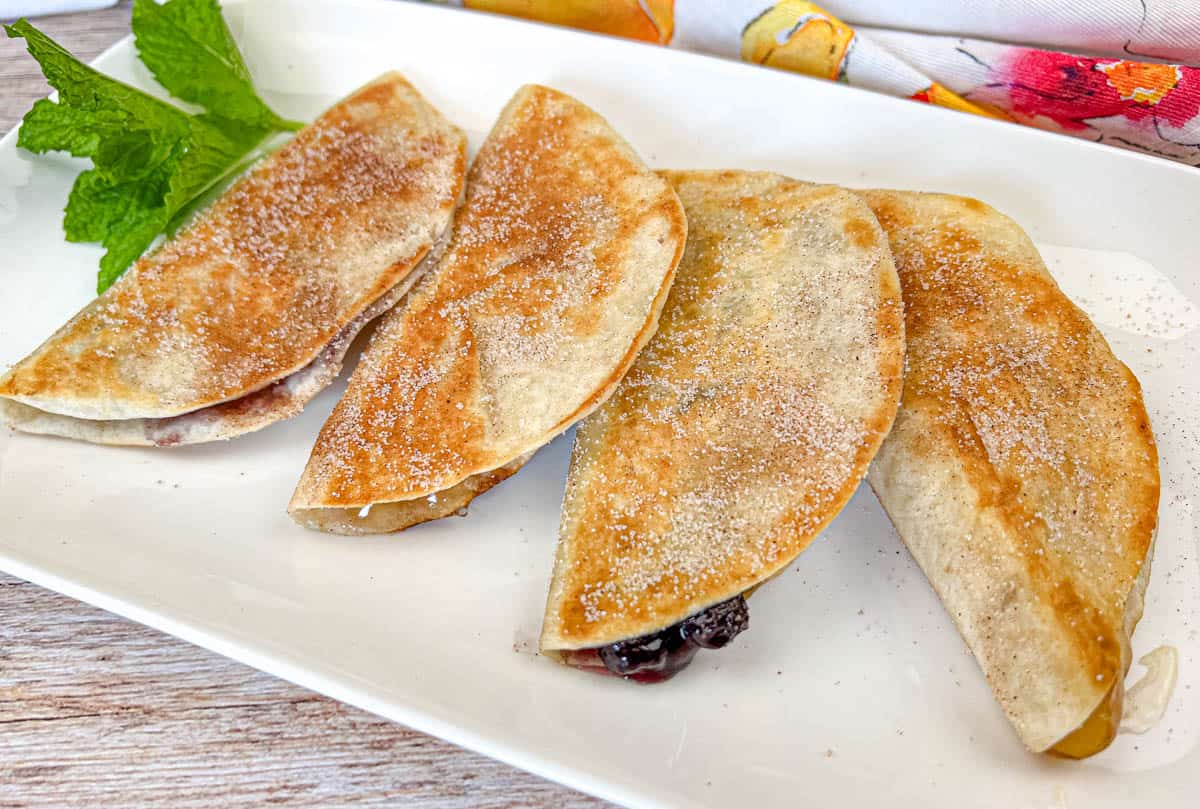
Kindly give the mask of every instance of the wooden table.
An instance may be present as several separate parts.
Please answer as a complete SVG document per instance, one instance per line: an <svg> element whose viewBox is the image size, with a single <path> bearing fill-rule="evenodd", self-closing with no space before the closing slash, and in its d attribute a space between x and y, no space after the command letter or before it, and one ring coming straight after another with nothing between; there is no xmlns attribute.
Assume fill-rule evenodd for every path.
<svg viewBox="0 0 1200 809"><path fill-rule="evenodd" d="M321 806L490 807L602 807L604 803L305 690L173 638L0 573L0 808L86 806L92 809L139 807ZM125 1L113 10L42 18L36 24L85 61L128 32L130 9ZM35 62L25 54L22 40L0 39L0 133L13 127L35 99L49 92Z"/></svg>

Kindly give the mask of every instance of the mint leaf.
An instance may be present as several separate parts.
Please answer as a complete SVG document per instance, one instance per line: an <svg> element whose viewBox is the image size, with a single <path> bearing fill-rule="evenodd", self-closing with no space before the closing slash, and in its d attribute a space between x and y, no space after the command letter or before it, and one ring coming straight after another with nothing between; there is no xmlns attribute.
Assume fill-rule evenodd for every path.
<svg viewBox="0 0 1200 809"><path fill-rule="evenodd" d="M142 218L141 213L148 209L161 208L161 200L155 198L154 190L137 181L115 184L108 182L97 171L89 170L80 174L74 185L66 206L63 225L66 239L73 242L102 242L109 233L131 217Z"/></svg>
<svg viewBox="0 0 1200 809"><path fill-rule="evenodd" d="M156 122L135 119L121 111L79 108L43 99L37 102L24 119L18 134L18 146L33 152L64 151L78 157L91 158L97 170L112 180L129 179L148 173L179 146L191 134L186 115L179 119L181 127L165 126L161 119Z"/></svg>
<svg viewBox="0 0 1200 809"><path fill-rule="evenodd" d="M97 277L97 294L101 293L107 289L147 250L157 237L165 229L167 218L162 208L145 211L138 211L135 217L124 220L119 228L113 228L101 242L107 251L100 261L100 267Z"/></svg>
<svg viewBox="0 0 1200 809"><path fill-rule="evenodd" d="M265 130L295 130L302 124L284 120L274 113L256 94L249 72L215 0L170 0L161 6L154 0L134 0L132 16L132 27L140 57L161 84L176 97L205 107L210 113Z"/></svg>
<svg viewBox="0 0 1200 809"><path fill-rule="evenodd" d="M128 131L128 116L119 111L78 109L44 99L36 102L31 110L25 116L18 134L18 146L36 153L52 151L65 151L77 157L90 157L95 154L101 142L108 137L120 136Z"/></svg>
<svg viewBox="0 0 1200 809"><path fill-rule="evenodd" d="M100 241L107 251L100 263L98 290L106 289L148 248L165 226L167 212L162 202L167 176L173 169L169 161L156 169L153 175L134 181L112 184L95 170L86 171L78 177L69 198L63 227L69 241Z"/></svg>
<svg viewBox="0 0 1200 809"><path fill-rule="evenodd" d="M180 163L178 172L171 178L170 191L165 201L173 215L206 190L269 134L261 129L247 127L206 114L190 119L191 133L186 160Z"/></svg>

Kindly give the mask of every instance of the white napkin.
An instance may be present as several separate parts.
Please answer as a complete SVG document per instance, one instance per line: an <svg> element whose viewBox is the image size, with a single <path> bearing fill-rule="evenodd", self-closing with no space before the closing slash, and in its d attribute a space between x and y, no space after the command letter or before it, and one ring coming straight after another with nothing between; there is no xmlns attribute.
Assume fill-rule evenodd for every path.
<svg viewBox="0 0 1200 809"><path fill-rule="evenodd" d="M904 0L814 0L818 4L850 25L962 36L1127 58L1148 57L1190 64L1200 63L1200 3L1195 0Z"/></svg>

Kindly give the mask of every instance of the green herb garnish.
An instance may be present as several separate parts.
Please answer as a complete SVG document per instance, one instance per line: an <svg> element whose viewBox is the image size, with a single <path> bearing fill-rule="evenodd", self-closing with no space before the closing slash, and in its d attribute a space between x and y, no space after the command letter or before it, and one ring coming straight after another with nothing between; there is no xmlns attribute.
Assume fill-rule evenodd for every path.
<svg viewBox="0 0 1200 809"><path fill-rule="evenodd" d="M103 292L162 234L174 229L182 215L271 135L300 128L301 124L280 118L257 96L241 56L215 0L172 0L160 6L152 0L134 0L132 26L140 57L157 79L174 97L206 108L204 113L192 114L88 67L25 20L4 27L10 37L23 37L49 83L59 92L58 102L40 99L23 119L17 145L35 153L61 151L91 159L93 166L78 176L65 208L64 231L69 242L100 242L107 250L100 262L97 290Z"/></svg>

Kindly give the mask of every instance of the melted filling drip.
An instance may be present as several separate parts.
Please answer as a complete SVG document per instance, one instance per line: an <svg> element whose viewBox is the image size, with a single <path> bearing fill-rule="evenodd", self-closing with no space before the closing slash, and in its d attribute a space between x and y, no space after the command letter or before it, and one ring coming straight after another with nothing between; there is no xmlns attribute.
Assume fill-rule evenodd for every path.
<svg viewBox="0 0 1200 809"><path fill-rule="evenodd" d="M582 669L611 674L642 683L657 683L668 679L688 666L699 649L721 649L749 627L749 611L743 595L738 596L710 607L658 632L596 648L568 652L565 659L568 664Z"/></svg>

